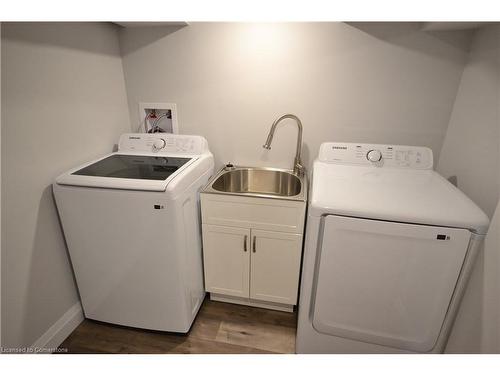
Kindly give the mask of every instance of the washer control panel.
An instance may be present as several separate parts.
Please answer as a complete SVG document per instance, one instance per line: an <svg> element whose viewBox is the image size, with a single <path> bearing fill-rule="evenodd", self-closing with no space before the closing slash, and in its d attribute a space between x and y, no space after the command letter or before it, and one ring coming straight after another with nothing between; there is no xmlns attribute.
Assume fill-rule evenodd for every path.
<svg viewBox="0 0 500 375"><path fill-rule="evenodd" d="M197 155L208 151L207 141L202 136L182 135L166 133L130 133L128 134L123 134L120 138L118 147L119 151L144 152L155 152L159 153Z"/></svg>
<svg viewBox="0 0 500 375"><path fill-rule="evenodd" d="M370 165L377 167L389 167L415 169L433 169L433 154L431 149L426 147L412 146L375 144L347 143L328 142L322 144L320 148L319 159L324 162L341 164Z"/></svg>

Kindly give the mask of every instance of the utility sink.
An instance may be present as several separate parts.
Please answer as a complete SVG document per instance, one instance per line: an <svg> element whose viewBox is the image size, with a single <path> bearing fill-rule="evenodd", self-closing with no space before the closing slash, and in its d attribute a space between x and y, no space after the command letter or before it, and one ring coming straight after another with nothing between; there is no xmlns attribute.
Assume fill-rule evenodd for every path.
<svg viewBox="0 0 500 375"><path fill-rule="evenodd" d="M292 312L297 302L306 211L307 183L305 176L286 169L247 167L235 167L231 165L223 168L214 175L201 192L200 197L203 246L205 289L213 300Z"/></svg>
<svg viewBox="0 0 500 375"><path fill-rule="evenodd" d="M272 168L248 167L234 167L232 168L222 168L209 182L203 191L206 193L213 193L262 197L305 201L306 195L306 181L304 176L299 176L288 170Z"/></svg>

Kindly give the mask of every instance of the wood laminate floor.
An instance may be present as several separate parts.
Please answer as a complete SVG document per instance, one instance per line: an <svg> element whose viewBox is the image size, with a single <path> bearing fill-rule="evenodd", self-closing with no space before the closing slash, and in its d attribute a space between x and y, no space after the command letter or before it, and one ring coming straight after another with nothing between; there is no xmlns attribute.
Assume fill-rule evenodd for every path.
<svg viewBox="0 0 500 375"><path fill-rule="evenodd" d="M61 349L67 349L68 353L135 353L139 354L166 353L186 353L199 354L218 353L245 354L268 353L294 353L297 318L296 314L212 301L206 298L190 331L186 334L177 334L131 328L98 322L86 319L71 334L60 346Z"/></svg>

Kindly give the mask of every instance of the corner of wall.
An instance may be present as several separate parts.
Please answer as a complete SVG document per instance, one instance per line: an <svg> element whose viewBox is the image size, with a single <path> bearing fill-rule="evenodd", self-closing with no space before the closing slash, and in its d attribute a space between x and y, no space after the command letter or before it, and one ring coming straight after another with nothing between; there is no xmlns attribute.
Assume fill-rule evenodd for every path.
<svg viewBox="0 0 500 375"><path fill-rule="evenodd" d="M78 302L69 309L39 338L35 342L30 348L36 353L51 353L56 351L59 346L84 319L83 311L80 302Z"/></svg>

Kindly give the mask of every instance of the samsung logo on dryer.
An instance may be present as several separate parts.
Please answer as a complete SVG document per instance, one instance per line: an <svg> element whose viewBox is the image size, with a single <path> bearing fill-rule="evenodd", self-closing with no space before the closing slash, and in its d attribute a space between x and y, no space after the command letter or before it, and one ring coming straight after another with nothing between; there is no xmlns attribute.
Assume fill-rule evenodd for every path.
<svg viewBox="0 0 500 375"><path fill-rule="evenodd" d="M347 146L332 146L332 149L345 150L349 149L348 148Z"/></svg>
<svg viewBox="0 0 500 375"><path fill-rule="evenodd" d="M139 136L129 136L129 139L141 139L141 137Z"/></svg>

